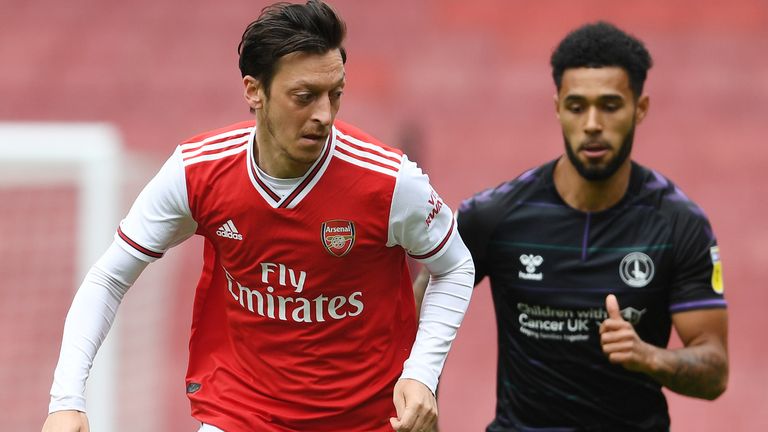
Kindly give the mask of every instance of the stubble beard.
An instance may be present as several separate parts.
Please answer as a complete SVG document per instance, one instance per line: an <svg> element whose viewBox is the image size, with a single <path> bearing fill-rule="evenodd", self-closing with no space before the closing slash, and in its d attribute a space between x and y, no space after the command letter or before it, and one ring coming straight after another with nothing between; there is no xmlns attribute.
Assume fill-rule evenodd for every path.
<svg viewBox="0 0 768 432"><path fill-rule="evenodd" d="M567 137L563 135L567 155L571 163L582 177L588 181L600 182L611 178L630 156L634 139L635 126L633 122L632 127L625 136L621 146L617 155L604 166L591 166L586 164L577 157L570 142Z"/></svg>
<svg viewBox="0 0 768 432"><path fill-rule="evenodd" d="M263 119L259 123L259 127L263 126L266 130L272 142L272 147L279 152L289 161L294 164L310 166L316 159L316 157L310 160L306 160L309 158L304 158L299 155L292 154L290 150L290 146L279 138L277 131L278 127L274 123L271 118L268 106L265 106Z"/></svg>

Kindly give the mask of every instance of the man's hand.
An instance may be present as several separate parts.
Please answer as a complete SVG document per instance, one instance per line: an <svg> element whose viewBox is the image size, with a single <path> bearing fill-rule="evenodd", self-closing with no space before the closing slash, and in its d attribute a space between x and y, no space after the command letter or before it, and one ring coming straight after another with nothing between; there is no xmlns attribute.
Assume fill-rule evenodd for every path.
<svg viewBox="0 0 768 432"><path fill-rule="evenodd" d="M397 414L397 418L390 418L390 422L393 429L398 432L421 432L432 431L437 420L437 405L435 397L429 389L425 385L418 381L411 379L401 379L396 384L394 389L393 400Z"/></svg>
<svg viewBox="0 0 768 432"><path fill-rule="evenodd" d="M616 296L611 294L606 297L606 309L609 317L601 323L599 331L602 348L611 363L618 364L629 370L639 372L650 373L655 347L642 341L631 324L623 319Z"/></svg>
<svg viewBox="0 0 768 432"><path fill-rule="evenodd" d="M89 427L87 417L85 413L79 411L69 410L59 411L49 414L42 428L42 432L89 432Z"/></svg>

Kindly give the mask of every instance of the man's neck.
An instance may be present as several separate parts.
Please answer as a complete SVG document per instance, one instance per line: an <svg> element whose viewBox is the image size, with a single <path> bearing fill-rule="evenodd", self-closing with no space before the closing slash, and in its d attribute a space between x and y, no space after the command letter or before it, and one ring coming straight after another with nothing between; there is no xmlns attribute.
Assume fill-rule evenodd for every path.
<svg viewBox="0 0 768 432"><path fill-rule="evenodd" d="M629 159L608 179L600 181L590 181L581 176L565 155L557 161L554 171L553 178L556 190L567 205L577 210L585 212L596 212L607 209L615 205L622 199L628 188L631 170L631 163Z"/></svg>
<svg viewBox="0 0 768 432"><path fill-rule="evenodd" d="M272 177L279 179L288 179L301 177L308 171L312 164L299 163L290 159L283 149L276 145L268 133L261 132L257 129L253 143L254 157L257 166L265 173Z"/></svg>

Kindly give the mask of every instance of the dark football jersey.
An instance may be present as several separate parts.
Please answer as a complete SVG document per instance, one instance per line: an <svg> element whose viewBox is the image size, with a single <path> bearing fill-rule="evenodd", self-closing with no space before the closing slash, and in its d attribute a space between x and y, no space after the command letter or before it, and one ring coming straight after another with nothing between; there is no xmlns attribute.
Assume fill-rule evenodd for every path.
<svg viewBox="0 0 768 432"><path fill-rule="evenodd" d="M598 331L600 323L607 317L605 298L608 293L616 293L623 317L632 323L643 341L665 348L671 333L671 315L680 311L725 307L718 247L706 215L669 180L654 171L633 163L628 191L618 204L601 212L582 212L569 207L558 194L553 183L554 160L495 188L480 193L461 204L458 214L459 232L472 253L476 269L476 283L488 275L491 285L498 329L497 414L487 431L555 430L560 431L668 431L670 423L666 401L659 384L647 376L610 363L601 350Z"/></svg>

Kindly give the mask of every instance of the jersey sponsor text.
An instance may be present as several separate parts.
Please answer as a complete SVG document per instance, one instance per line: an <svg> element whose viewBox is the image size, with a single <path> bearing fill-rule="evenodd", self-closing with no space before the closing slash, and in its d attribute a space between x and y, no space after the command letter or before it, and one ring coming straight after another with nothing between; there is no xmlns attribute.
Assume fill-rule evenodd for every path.
<svg viewBox="0 0 768 432"><path fill-rule="evenodd" d="M262 273L261 281L265 286L251 288L241 284L225 269L228 289L234 300L238 302L242 308L263 317L285 321L302 322L306 323L321 322L328 320L339 320L360 315L364 308L361 291L354 292L348 296L326 296L321 293L312 299L301 296L292 297L275 294L275 288L271 285L277 285L285 287L292 286L294 294L302 294L306 280L306 271L297 272L283 264L275 263L261 263Z"/></svg>

